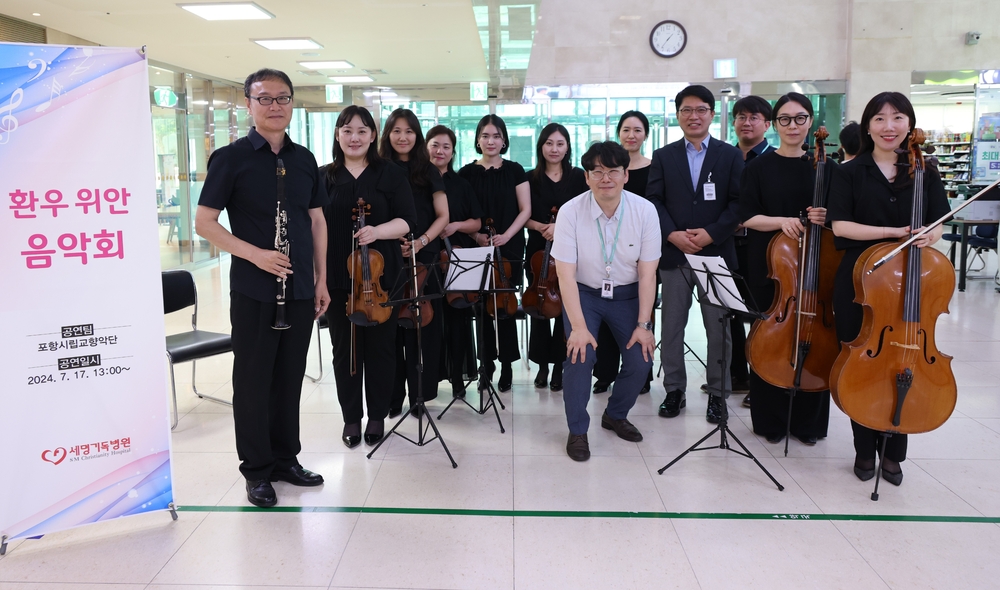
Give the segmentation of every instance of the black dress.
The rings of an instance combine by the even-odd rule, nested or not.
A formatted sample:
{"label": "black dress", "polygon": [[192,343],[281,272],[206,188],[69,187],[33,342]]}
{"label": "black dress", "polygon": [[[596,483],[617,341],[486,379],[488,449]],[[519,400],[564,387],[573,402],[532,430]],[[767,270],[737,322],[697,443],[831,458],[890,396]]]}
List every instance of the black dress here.
{"label": "black dress", "polygon": [[[400,325],[397,329],[395,382],[389,412],[394,415],[400,411],[408,389],[410,405],[415,402],[418,391],[418,351],[416,330]],[[421,345],[423,368],[421,383],[423,401],[436,399],[443,329],[442,298],[430,301],[433,316],[429,323],[421,328]],[[419,242],[419,237],[426,233],[437,217],[434,207],[433,193],[445,191],[445,185],[437,168],[428,164],[421,181],[414,181],[408,161],[394,161],[404,172],[409,180],[416,213],[416,224],[412,231],[414,241]],[[439,256],[442,245],[441,238],[435,237],[416,253],[417,264],[431,264],[439,262]],[[440,294],[443,282],[435,264],[429,271],[424,284],[423,295]]]}
{"label": "black dress", "polygon": [[[615,380],[620,368],[620,350],[612,332],[606,323],[602,322],[596,336],[598,344],[593,372],[594,377],[601,382],[610,383]],[[651,164],[642,168],[628,170],[629,179],[624,186],[625,190],[644,197]],[[652,369],[650,369],[646,384],[647,390],[652,380]],[[657,273],[657,291],[659,284],[659,273]],[[655,312],[653,318],[655,322]]]}
{"label": "black dress", "polygon": [[[913,185],[912,178],[901,169],[891,184],[875,163],[871,152],[866,152],[839,167],[833,178],[827,214],[828,221],[848,221],[878,227],[907,227],[910,223]],[[838,237],[834,240],[838,248],[845,252],[835,280],[834,307],[838,338],[843,342],[852,342],[859,334],[863,319],[863,307],[854,302],[853,272],[856,261],[867,248],[877,243],[897,241],[893,238],[883,240],[861,241]],[[924,224],[932,222],[946,214],[950,209],[938,170],[928,169],[924,177]],[[879,433],[852,421],[855,449],[859,459],[868,460],[874,457]],[[884,456],[899,463],[906,459],[907,435],[894,435],[888,439]]]}
{"label": "black dress", "polygon": [[[329,174],[330,166],[320,167],[320,176],[326,180],[330,201],[324,210],[328,231],[327,264],[327,280],[331,301],[327,314],[333,346],[333,365],[336,384],[345,424],[359,424],[365,413],[362,404],[362,384],[365,390],[369,422],[383,420],[388,413],[393,383],[393,372],[384,368],[395,365],[395,338],[398,312],[394,310],[389,320],[374,327],[355,326],[353,347],[357,372],[352,376],[352,325],[347,316],[347,305],[352,285],[346,261],[352,252],[354,228],[352,218],[359,196],[371,206],[365,225],[379,225],[397,218],[405,220],[411,230],[416,226],[416,217],[412,194],[405,173],[398,167],[388,162],[368,165],[357,179],[343,167],[333,177]],[[369,248],[383,254],[384,272],[380,280],[381,287],[387,292],[402,268],[403,262],[398,240],[373,241]]]}
{"label": "black dress", "polygon": [[[509,229],[520,212],[516,194],[516,187],[527,181],[523,167],[516,162],[504,160],[499,168],[486,168],[474,162],[462,167],[457,174],[471,184],[483,211],[483,223],[490,217],[498,234]],[[495,339],[491,322],[487,322],[486,341],[480,344],[486,347],[486,357],[491,360],[497,358],[503,363],[508,364],[519,359],[520,354],[517,342],[517,331],[514,317],[497,320],[497,336],[499,340],[499,352],[493,344]],[[525,238],[523,229],[515,234],[508,242],[499,248],[501,255],[511,263],[512,271],[510,279],[514,286],[519,286],[523,275],[522,267],[525,251]]]}
{"label": "black dress", "polygon": [[[559,181],[554,183],[541,168],[528,173],[531,196],[532,220],[545,224],[550,222],[552,207],[561,208],[566,202],[588,190],[584,171],[579,168],[571,168],[568,172],[564,171],[563,175]],[[546,319],[532,319],[528,352],[529,360],[540,365],[554,364],[558,366],[557,371],[561,371],[561,363],[567,358],[562,315],[554,319],[554,326]],[[529,261],[535,253],[544,250],[546,241],[540,232],[528,229],[525,272],[528,286],[534,281]]]}
{"label": "black dress", "polygon": [[[740,218],[743,223],[757,215],[776,217],[797,217],[812,205],[815,180],[815,172],[812,162],[807,159],[784,157],[773,151],[753,159],[744,169],[740,191]],[[789,394],[787,390],[767,383],[752,371],[750,377],[752,431],[763,436],[785,435],[788,418]],[[747,268],[744,272],[753,300],[762,311],[769,307],[774,298],[776,284],[768,275],[767,252],[770,240],[781,231],[764,232],[748,229]],[[829,390],[819,392],[800,392],[796,394],[791,417],[790,434],[801,437],[826,437],[828,428],[830,403]],[[825,185],[828,195],[834,164],[827,161]]]}
{"label": "black dress", "polygon": [[[477,371],[477,352],[473,328],[473,311],[471,307],[458,308],[445,303],[443,307],[443,320],[444,344],[440,359],[439,379],[451,381],[453,393],[459,394],[465,390],[466,382],[473,379]],[[449,222],[458,222],[472,219],[481,220],[483,215],[478,199],[471,185],[454,171],[448,171],[443,176],[449,209]],[[477,247],[471,236],[461,232],[456,232],[448,238],[452,246],[458,248]]]}

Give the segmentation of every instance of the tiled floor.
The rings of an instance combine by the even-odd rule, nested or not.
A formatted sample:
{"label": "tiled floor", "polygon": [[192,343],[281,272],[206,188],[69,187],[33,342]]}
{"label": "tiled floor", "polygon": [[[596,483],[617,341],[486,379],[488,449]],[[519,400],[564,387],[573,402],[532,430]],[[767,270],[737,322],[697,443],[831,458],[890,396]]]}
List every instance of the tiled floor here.
{"label": "tiled floor", "polygon": [[[688,407],[679,418],[664,420],[656,416],[662,385],[640,399],[630,416],[646,440],[629,444],[598,426],[606,395],[592,399],[591,461],[575,464],[564,455],[566,430],[561,394],[532,388],[533,370],[516,364],[514,392],[502,394],[504,434],[491,413],[483,416],[456,405],[437,423],[459,466],[453,469],[437,441],[420,448],[393,437],[369,460],[365,446],[348,451],[339,441],[342,422],[329,362],[329,336],[321,338],[328,371],[320,384],[305,381],[302,406],[302,464],[325,475],[326,485],[315,489],[276,484],[281,511],[248,510],[236,457],[230,408],[194,397],[187,366],[178,368],[181,420],[173,436],[175,496],[182,509],[175,523],[165,513],[150,514],[13,543],[0,562],[0,589],[34,589],[431,588],[435,589],[510,588],[995,588],[1000,572],[996,549],[1000,544],[1000,315],[992,281],[972,281],[967,292],[954,294],[951,314],[940,318],[938,346],[953,357],[960,398],[954,416],[939,430],[912,438],[902,487],[883,486],[879,502],[869,500],[872,484],[859,482],[852,473],[853,450],[848,419],[834,408],[828,438],[811,448],[793,440],[788,453],[751,434],[749,412],[731,399],[732,431],[786,489],[781,493],[749,459],[714,449],[690,455],[661,475],[656,471],[708,431],[700,365],[690,361]],[[195,271],[200,290],[202,328],[228,331],[225,267],[211,266]],[[231,356],[198,363],[198,386],[206,394],[230,397]],[[699,320],[693,316],[687,341],[698,351],[705,349]],[[184,329],[186,313],[167,319],[168,332]],[[402,429],[412,436],[416,427],[410,418]],[[309,373],[318,370],[314,349]],[[428,404],[440,411],[446,398]]]}

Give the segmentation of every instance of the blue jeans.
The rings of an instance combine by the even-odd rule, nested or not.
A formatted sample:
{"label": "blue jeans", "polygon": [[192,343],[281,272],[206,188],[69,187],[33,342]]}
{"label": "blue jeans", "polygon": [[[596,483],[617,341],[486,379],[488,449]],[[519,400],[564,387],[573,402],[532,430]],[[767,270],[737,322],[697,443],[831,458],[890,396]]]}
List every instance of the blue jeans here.
{"label": "blue jeans", "polygon": [[[652,365],[652,359],[644,361],[640,345],[636,344],[630,349],[625,349],[637,325],[639,308],[638,283],[628,285],[614,286],[614,299],[602,299],[600,290],[578,284],[581,308],[588,330],[595,338],[602,321],[606,322],[613,334],[622,354],[622,366],[614,383],[606,411],[610,418],[617,420],[626,418],[646,381],[646,377]],[[564,401],[569,431],[575,435],[588,433],[590,418],[586,407],[591,393],[591,377],[596,358],[595,348],[588,344],[583,362],[571,363],[568,358],[563,365]],[[564,307],[563,318],[565,332],[568,339],[572,329]]]}

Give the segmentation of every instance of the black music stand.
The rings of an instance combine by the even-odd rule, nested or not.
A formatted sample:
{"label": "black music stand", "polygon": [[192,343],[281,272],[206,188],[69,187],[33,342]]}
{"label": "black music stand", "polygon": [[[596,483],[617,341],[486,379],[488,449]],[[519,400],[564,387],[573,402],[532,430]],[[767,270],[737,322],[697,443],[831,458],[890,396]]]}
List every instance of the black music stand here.
{"label": "black music stand", "polygon": [[[484,261],[469,262],[456,260],[453,256],[449,264],[457,269],[445,286],[445,291],[473,294],[478,294],[478,301],[474,304],[477,327],[478,361],[478,383],[479,401],[478,408],[469,403],[465,397],[454,397],[439,415],[439,420],[459,400],[475,412],[483,416],[492,408],[496,416],[501,433],[506,433],[499,415],[498,404],[501,410],[505,408],[496,391],[486,370],[485,347],[486,297],[500,293],[517,293],[517,288],[495,288],[491,283],[493,263],[492,264],[493,253],[487,255]],[[454,289],[449,288],[465,273],[475,274],[476,269],[480,269],[479,288],[474,290]]]}
{"label": "black music stand", "polygon": [[[733,289],[725,284],[724,279],[744,281],[743,277],[728,270],[720,257],[713,257],[715,270],[711,269],[706,261],[702,260],[700,269],[689,266],[681,266],[692,272],[692,279],[704,274],[704,281],[698,281],[697,299],[700,304],[721,309],[725,312],[719,321],[723,323],[723,348],[729,347],[730,343],[725,335],[725,329],[737,313],[759,319],[762,315],[744,302],[738,289]],[[691,452],[718,448],[736,453],[752,460],[777,487],[779,491],[784,491],[783,487],[733,433],[728,426],[728,406],[723,392],[722,414],[718,425],[706,435],[658,471],[661,474]],[[721,434],[720,444],[703,447],[699,446],[717,432]],[[723,386],[725,382],[726,373],[729,368],[725,353],[720,360]],[[727,436],[738,444],[742,451],[730,447]],[[690,287],[696,287],[686,276]]]}
{"label": "black music stand", "polygon": [[[416,398],[409,408],[366,456],[370,459],[392,433],[415,445],[420,447],[439,439],[454,469],[457,465],[425,405],[423,394],[423,364],[421,324],[422,314],[419,303],[444,297],[443,293],[425,295],[415,289],[414,297],[391,300],[382,305],[391,306],[409,306],[415,318],[417,358],[417,387]],[[390,293],[394,294],[403,292],[402,285],[409,281],[416,282],[417,269],[421,267],[427,268],[428,278],[424,284],[425,289],[431,276],[435,277],[439,286],[441,282],[437,270],[437,265],[433,263],[425,264],[404,264]],[[409,415],[415,415],[418,421],[418,431],[416,441],[396,431]],[[434,431],[434,436],[427,438],[429,429]],[[427,418],[427,425],[422,421]],[[411,233],[410,238],[412,244],[413,238]]]}

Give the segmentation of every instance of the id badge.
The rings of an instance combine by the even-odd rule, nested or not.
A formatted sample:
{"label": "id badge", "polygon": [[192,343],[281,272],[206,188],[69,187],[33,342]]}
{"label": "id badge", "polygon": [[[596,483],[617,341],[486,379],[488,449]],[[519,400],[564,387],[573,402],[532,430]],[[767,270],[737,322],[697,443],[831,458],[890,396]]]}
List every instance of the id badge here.
{"label": "id badge", "polygon": [[602,284],[601,297],[607,299],[613,299],[613,281],[610,279],[603,279]]}
{"label": "id badge", "polygon": [[707,183],[703,185],[703,193],[705,201],[712,201],[716,200],[716,188],[714,183]]}

